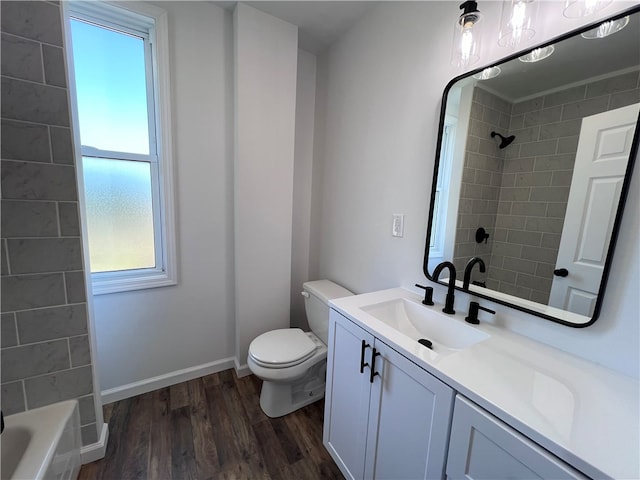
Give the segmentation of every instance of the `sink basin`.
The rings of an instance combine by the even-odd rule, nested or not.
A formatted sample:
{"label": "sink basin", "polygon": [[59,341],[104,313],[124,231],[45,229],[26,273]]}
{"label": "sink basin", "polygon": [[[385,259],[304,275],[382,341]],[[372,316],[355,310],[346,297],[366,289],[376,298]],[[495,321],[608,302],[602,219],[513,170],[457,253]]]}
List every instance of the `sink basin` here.
{"label": "sink basin", "polygon": [[455,350],[463,349],[489,338],[488,334],[462,322],[458,319],[441,313],[430,308],[403,298],[388,301],[361,307],[362,310],[408,337],[416,341],[423,338],[433,342],[433,350],[437,352],[444,349]]}

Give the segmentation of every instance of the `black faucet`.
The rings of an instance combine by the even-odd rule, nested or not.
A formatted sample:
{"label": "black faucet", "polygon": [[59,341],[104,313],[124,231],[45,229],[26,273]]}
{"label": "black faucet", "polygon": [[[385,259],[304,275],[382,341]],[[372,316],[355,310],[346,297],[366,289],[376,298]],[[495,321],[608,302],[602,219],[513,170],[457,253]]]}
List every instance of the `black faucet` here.
{"label": "black faucet", "polygon": [[446,261],[441,263],[436,266],[433,272],[433,281],[437,281],[441,272],[445,268],[449,268],[449,273],[448,288],[446,297],[445,306],[442,311],[448,314],[455,314],[454,305],[454,295],[456,276],[456,270],[454,264],[448,261]]}
{"label": "black faucet", "polygon": [[480,257],[474,257],[470,259],[465,268],[463,284],[463,289],[468,290],[470,282],[471,276],[472,271],[475,264],[479,264],[479,269],[481,273],[486,272],[486,268],[485,263]]}

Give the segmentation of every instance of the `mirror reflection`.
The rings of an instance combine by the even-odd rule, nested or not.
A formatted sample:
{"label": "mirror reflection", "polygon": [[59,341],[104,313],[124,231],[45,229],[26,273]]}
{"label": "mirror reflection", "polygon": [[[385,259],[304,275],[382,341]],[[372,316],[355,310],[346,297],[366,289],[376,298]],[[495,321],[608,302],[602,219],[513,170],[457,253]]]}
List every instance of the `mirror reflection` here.
{"label": "mirror reflection", "polygon": [[[577,33],[550,45],[476,73],[454,80],[445,92],[430,220],[425,269],[428,277],[437,263],[450,259],[460,273],[472,257],[479,257],[486,265],[484,273],[475,267],[468,289],[475,294],[572,326],[587,325],[597,317],[611,254],[609,248],[616,233],[618,209],[626,191],[640,103],[640,16],[637,10],[615,19],[620,22]],[[624,23],[622,30],[605,35]]]}

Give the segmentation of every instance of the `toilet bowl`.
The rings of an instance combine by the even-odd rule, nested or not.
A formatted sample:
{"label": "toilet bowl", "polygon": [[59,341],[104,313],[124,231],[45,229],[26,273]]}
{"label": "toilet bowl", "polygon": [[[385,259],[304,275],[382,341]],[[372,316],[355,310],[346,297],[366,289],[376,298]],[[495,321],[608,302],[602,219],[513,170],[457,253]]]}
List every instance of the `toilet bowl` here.
{"label": "toilet bowl", "polygon": [[311,332],[305,332],[298,328],[279,329],[266,332],[255,338],[250,345],[247,361],[250,371],[263,381],[260,397],[260,406],[266,415],[273,418],[285,415],[324,397],[325,387],[328,325],[329,321],[329,300],[354,294],[329,280],[320,280],[304,283],[302,294],[305,298],[305,309]]}

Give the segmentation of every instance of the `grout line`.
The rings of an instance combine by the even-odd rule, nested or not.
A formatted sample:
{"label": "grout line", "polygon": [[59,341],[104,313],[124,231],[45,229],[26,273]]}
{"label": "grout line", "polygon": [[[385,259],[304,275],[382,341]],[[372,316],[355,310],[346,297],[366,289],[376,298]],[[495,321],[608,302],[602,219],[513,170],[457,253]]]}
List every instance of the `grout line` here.
{"label": "grout line", "polygon": [[48,137],[49,143],[48,141],[49,147],[49,163],[53,164],[54,162],[53,147],[53,142],[51,129],[51,125],[47,124],[47,131]]}
{"label": "grout line", "polygon": [[60,201],[54,201],[56,213],[56,219],[57,233],[57,237],[51,237],[54,238],[58,238],[62,237],[61,228],[60,210],[59,205]]}
{"label": "grout line", "polygon": [[2,241],[4,245],[4,254],[5,258],[4,258],[7,268],[7,276],[8,276],[12,275],[10,262],[9,261],[9,257],[8,242],[6,238],[2,238]]}
{"label": "grout line", "polygon": [[66,338],[67,342],[67,348],[69,363],[70,368],[74,367],[73,366],[71,351],[70,342],[70,337],[68,337]]}
{"label": "grout line", "polygon": [[[45,306],[29,308],[27,309],[17,310],[6,312],[1,312],[4,314],[11,313],[15,314],[16,321],[17,323],[17,314],[28,312],[33,312],[51,309],[68,307],[79,306],[85,306],[86,308],[87,302],[76,302],[74,303],[61,304]],[[82,333],[77,335],[83,335]],[[61,338],[63,337],[58,337]]]}
{"label": "grout line", "polygon": [[[63,236],[65,237],[57,236],[53,236],[47,235],[49,236],[29,236],[7,237],[3,239],[10,240],[20,240],[39,239],[44,240],[65,239],[81,239],[81,236],[78,235],[74,236]],[[61,270],[61,272],[65,272],[69,270]],[[74,271],[80,271],[79,270],[71,270]],[[36,273],[38,272],[33,272]]]}
{"label": "grout line", "polygon": [[64,337],[51,338],[51,339],[40,340],[33,342],[25,343],[18,345],[9,347],[5,347],[1,349],[4,350],[8,350],[20,348],[26,346],[30,346],[43,344],[57,342],[71,338],[67,336],[62,336]]}
{"label": "grout line", "polygon": [[[62,46],[40,40],[35,40],[31,38],[19,35],[14,33],[4,31],[0,32],[4,35],[8,35],[14,37],[26,40],[31,42],[38,43],[42,45],[45,45],[52,46],[60,48],[65,48]],[[47,2],[45,3],[49,3],[51,2]]]}
{"label": "grout line", "polygon": [[[67,87],[61,87],[56,85],[39,82],[18,77],[10,76],[11,75],[2,74],[1,77],[33,85],[43,86],[44,87],[53,88],[58,90],[67,91]],[[67,124],[66,127],[70,128]]]}
{"label": "grout line", "polygon": [[43,82],[41,83],[46,86],[46,76],[44,64],[44,51],[42,42],[38,42],[41,58],[41,70]]}
{"label": "grout line", "polygon": [[[61,373],[62,372],[68,372],[72,370],[77,370],[89,368],[90,369],[92,368],[92,364],[91,363],[84,365],[75,367],[71,366],[67,368],[63,368],[58,370],[53,371],[39,374],[26,377],[19,379],[12,380],[4,383],[10,383],[18,381],[22,381],[24,384],[24,381],[39,378],[41,378]],[[92,387],[92,393],[93,391],[93,385]],[[78,398],[77,396],[72,398]]]}
{"label": "grout line", "polygon": [[13,316],[14,330],[15,328],[16,335],[16,339],[17,345],[21,345],[20,341],[20,337],[18,329],[17,318],[17,316],[15,312],[11,312]]}
{"label": "grout line", "polygon": [[3,117],[2,119],[8,121],[19,123],[23,123],[32,125],[45,126],[50,126],[58,128],[65,128],[71,130],[71,126],[65,126],[46,123],[39,122],[28,120],[20,119],[16,119],[7,117]]}
{"label": "grout line", "polygon": [[67,283],[66,272],[63,272],[63,278],[62,276],[63,282],[64,293],[65,301],[65,305],[68,305],[69,303],[68,294]]}
{"label": "grout line", "polygon": [[23,403],[25,410],[29,410],[27,396],[25,383],[24,379],[20,379],[20,381],[22,388],[23,399]]}
{"label": "grout line", "polygon": [[[29,160],[12,159],[4,158],[3,157],[2,162],[28,163],[29,164],[54,166],[58,167],[75,168],[73,164],[66,164],[47,162],[41,162]],[[66,201],[76,201],[74,200],[63,200]],[[4,198],[7,199],[11,198]],[[27,199],[30,200],[32,199]]]}

